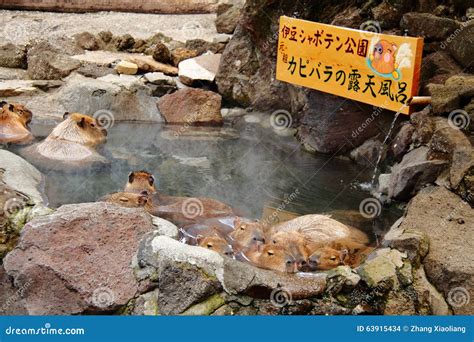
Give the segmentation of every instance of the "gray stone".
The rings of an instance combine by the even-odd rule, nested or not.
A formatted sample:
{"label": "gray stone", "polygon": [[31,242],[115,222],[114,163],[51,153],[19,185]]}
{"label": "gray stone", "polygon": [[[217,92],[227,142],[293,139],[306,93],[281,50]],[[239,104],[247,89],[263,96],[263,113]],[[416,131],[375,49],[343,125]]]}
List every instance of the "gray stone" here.
{"label": "gray stone", "polygon": [[27,57],[28,63],[28,74],[31,79],[40,80],[58,80],[64,78],[70,74],[73,70],[78,69],[81,65],[79,61],[75,60],[70,57],[55,50],[47,43],[39,42],[29,49]]}
{"label": "gray stone", "polygon": [[206,54],[201,56],[184,60],[185,61],[180,62],[178,67],[180,80],[184,83],[190,85],[197,81],[204,81],[213,82],[215,78],[218,71],[219,65],[221,58],[222,54]]}
{"label": "gray stone", "polygon": [[431,84],[427,86],[432,97],[432,107],[434,113],[448,113],[462,108],[461,103],[473,97],[474,97],[474,76],[470,75],[458,75],[451,77],[446,81],[444,85],[436,84]]}
{"label": "gray stone", "polygon": [[27,69],[27,59],[26,50],[25,46],[20,46],[12,44],[7,44],[0,47],[0,67]]}
{"label": "gray stone", "polygon": [[150,73],[146,73],[144,76],[145,80],[150,83],[158,85],[170,85],[175,86],[176,82],[174,78],[170,76],[168,76],[161,72],[152,72]]}
{"label": "gray stone", "polygon": [[383,146],[381,141],[377,139],[370,139],[366,141],[361,145],[350,152],[350,158],[360,165],[371,166],[375,166],[376,163],[379,156],[382,151]]}
{"label": "gray stone", "polygon": [[160,235],[166,236],[171,238],[174,239],[178,239],[179,232],[178,231],[178,227],[172,223],[164,219],[157,217],[152,216],[152,222],[156,229],[156,232]]}
{"label": "gray stone", "polygon": [[401,28],[408,30],[409,36],[421,36],[428,39],[439,40],[445,40],[450,35],[460,28],[460,24],[454,20],[447,18],[438,17],[430,13],[423,13],[411,12],[404,14],[400,24]]}
{"label": "gray stone", "polygon": [[404,259],[408,256],[395,249],[386,248],[377,250],[373,253],[370,256],[359,268],[358,273],[365,282],[371,287],[377,287],[382,282],[389,283],[393,289],[397,289],[400,285],[400,283],[397,275],[399,270],[404,266]]}
{"label": "gray stone", "polygon": [[408,199],[424,186],[435,181],[442,171],[447,166],[447,162],[443,160],[432,160],[428,159],[428,155],[429,149],[426,147],[420,147],[405,155],[400,163],[395,165],[392,169],[388,195],[392,198],[403,200]]}
{"label": "gray stone", "polygon": [[472,236],[474,236],[474,212],[470,206],[460,198],[443,187],[428,187],[413,198],[408,207],[406,216],[399,229],[406,230],[414,230],[419,231],[427,235],[429,239],[429,250],[423,261],[424,266],[428,280],[443,294],[455,314],[469,315],[474,313],[474,304],[472,300],[474,296],[474,257],[472,253],[474,248]]}
{"label": "gray stone", "polygon": [[[455,31],[455,35],[453,35],[454,38],[449,40],[448,50],[453,57],[465,68],[472,67],[472,57],[474,54],[474,23],[472,19],[470,21],[461,24],[461,28]],[[456,35],[456,31],[458,34]]]}
{"label": "gray stone", "polygon": [[230,34],[234,33],[236,27],[239,19],[242,8],[239,6],[232,6],[222,13],[218,14],[215,22],[216,28],[218,33],[223,33]]}

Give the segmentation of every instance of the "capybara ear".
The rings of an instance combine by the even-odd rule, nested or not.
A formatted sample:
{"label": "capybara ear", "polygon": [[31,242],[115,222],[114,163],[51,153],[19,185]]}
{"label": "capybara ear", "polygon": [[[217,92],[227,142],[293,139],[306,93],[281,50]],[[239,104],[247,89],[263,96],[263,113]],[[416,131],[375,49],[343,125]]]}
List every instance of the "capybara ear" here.
{"label": "capybara ear", "polygon": [[5,101],[0,101],[0,108],[1,108],[7,104],[7,102]]}
{"label": "capybara ear", "polygon": [[10,112],[11,111],[14,111],[14,107],[11,103],[8,108]]}
{"label": "capybara ear", "polygon": [[149,185],[152,186],[153,186],[153,185],[155,181],[155,179],[153,175],[150,175],[148,178]]}
{"label": "capybara ear", "polygon": [[72,113],[68,112],[65,112],[63,115],[63,120],[67,119],[70,115]]}
{"label": "capybara ear", "polygon": [[198,244],[199,244],[203,241],[204,237],[203,235],[199,234],[196,236],[196,240]]}
{"label": "capybara ear", "polygon": [[86,123],[85,120],[85,119],[83,116],[80,121],[77,122],[78,126],[82,128],[84,128]]}
{"label": "capybara ear", "polygon": [[135,176],[134,172],[130,172],[128,176],[128,180],[130,184],[131,183],[134,181]]}
{"label": "capybara ear", "polygon": [[148,200],[147,196],[139,196],[138,199],[138,203],[140,206],[144,206],[147,202]]}

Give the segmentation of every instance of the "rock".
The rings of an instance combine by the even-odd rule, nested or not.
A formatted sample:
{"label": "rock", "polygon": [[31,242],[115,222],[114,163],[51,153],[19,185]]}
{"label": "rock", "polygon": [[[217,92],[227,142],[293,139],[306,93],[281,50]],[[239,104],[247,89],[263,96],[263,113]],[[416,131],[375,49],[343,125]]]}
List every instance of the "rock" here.
{"label": "rock", "polygon": [[359,29],[364,20],[361,15],[361,9],[355,6],[351,6],[336,14],[332,20],[331,25],[341,26],[351,28]]}
{"label": "rock", "polygon": [[434,113],[445,113],[460,109],[462,108],[461,103],[473,97],[474,95],[474,76],[470,75],[459,75],[448,78],[444,85],[434,84],[430,84],[427,86],[432,97],[432,105]]}
{"label": "rock", "polygon": [[193,316],[197,316],[210,315],[220,307],[226,303],[224,299],[220,294],[215,294],[203,302],[196,304],[188,309],[182,313],[182,315]]}
{"label": "rock", "polygon": [[456,189],[470,170],[474,169],[474,150],[469,140],[460,130],[453,127],[454,125],[444,118],[437,118],[433,119],[435,130],[429,144],[429,148],[428,159],[442,159],[450,162],[449,183],[452,189]]}
{"label": "rock", "polygon": [[426,147],[420,147],[405,155],[400,163],[393,166],[388,193],[389,197],[401,200],[406,200],[408,199],[424,186],[435,181],[440,174],[447,166],[447,162],[443,160],[429,160],[428,155],[429,149]]}
{"label": "rock", "polygon": [[384,237],[383,245],[387,247],[395,248],[398,250],[407,254],[408,258],[414,265],[419,266],[422,260],[428,252],[429,248],[429,239],[427,235],[419,231],[411,229],[400,229],[400,227],[394,228],[392,227]]}
{"label": "rock", "polygon": [[192,39],[186,41],[185,46],[186,49],[193,50],[197,51],[198,55],[201,55],[208,52],[211,52],[215,54],[220,53],[224,50],[225,44],[217,44],[203,40],[204,39]]}
{"label": "rock", "polygon": [[381,141],[376,139],[370,139],[366,141],[361,145],[350,152],[350,158],[360,165],[370,166],[374,166],[376,163],[380,153],[383,147]]}
{"label": "rock", "polygon": [[79,61],[75,60],[68,56],[55,51],[46,43],[38,43],[29,49],[27,57],[28,63],[28,74],[31,79],[38,80],[58,80],[64,78],[70,74],[73,70],[78,69],[81,65]]}
{"label": "rock", "polygon": [[132,261],[142,235],[154,230],[150,216],[140,209],[125,208],[105,203],[86,203],[62,206],[53,214],[32,220],[24,227],[18,247],[8,254],[4,261],[5,271],[13,278],[16,289],[22,286],[24,281],[31,281],[31,286],[23,293],[23,301],[29,315],[68,315],[89,312],[108,312],[118,309],[143,291],[142,286],[133,276]]}
{"label": "rock", "polygon": [[230,40],[232,36],[231,34],[218,34],[217,36],[213,38],[213,43],[220,44],[227,44]]}
{"label": "rock", "polygon": [[12,97],[22,95],[32,95],[38,92],[39,90],[38,88],[34,87],[32,81],[16,80],[8,80],[0,82],[0,97]]}
{"label": "rock", "polygon": [[76,34],[74,37],[75,40],[77,45],[83,49],[88,50],[98,50],[101,46],[99,39],[98,39],[92,34],[88,32],[81,32],[83,33]]}
{"label": "rock", "polygon": [[431,112],[431,108],[427,105],[422,111],[413,113],[410,117],[410,120],[413,125],[415,129],[412,136],[412,141],[414,146],[417,147],[428,144],[433,134],[435,128],[434,126],[434,122],[431,116],[430,117]]}
{"label": "rock", "polygon": [[130,62],[137,64],[139,69],[144,72],[162,72],[168,75],[178,75],[178,68],[173,66],[161,63],[156,61],[150,56],[135,55],[131,55],[126,59]]}
{"label": "rock", "polygon": [[115,47],[118,51],[125,51],[130,49],[134,47],[135,42],[134,38],[129,34],[125,34],[125,35],[118,37],[113,37],[111,42]]}
{"label": "rock", "polygon": [[359,268],[358,273],[365,282],[371,287],[377,287],[382,282],[388,283],[394,289],[396,289],[401,285],[397,275],[400,269],[404,267],[404,260],[407,256],[395,249],[385,248],[375,251]]}
{"label": "rock", "polygon": [[158,290],[154,290],[139,296],[135,301],[132,310],[130,314],[136,316],[155,316],[159,314],[158,305]]}
{"label": "rock", "polygon": [[414,126],[408,123],[403,125],[402,126],[393,140],[389,147],[388,153],[389,157],[393,159],[394,161],[399,162],[402,158],[405,153],[409,150],[411,145],[413,141],[413,134],[415,130]]}
{"label": "rock", "polygon": [[178,75],[183,83],[190,85],[197,81],[204,81],[213,82],[219,67],[222,54],[207,54],[201,56],[185,60],[179,63],[178,67],[179,71]]}
{"label": "rock", "polygon": [[[379,134],[385,135],[386,133],[383,128],[389,125],[390,116],[386,113],[377,111],[373,111],[371,107],[360,103],[356,105],[350,101],[340,97],[315,91],[310,91],[308,97],[308,102],[299,120],[297,136],[307,151],[326,153],[343,153],[351,150],[354,146],[358,146],[368,139]],[[368,113],[372,112],[372,116],[368,117]]]}
{"label": "rock", "polygon": [[198,51],[185,48],[181,47],[182,48],[177,48],[172,51],[172,61],[174,66],[178,66],[180,62],[184,61],[184,60],[198,56]]}
{"label": "rock", "polygon": [[164,73],[160,72],[152,72],[150,73],[146,73],[144,76],[145,80],[150,83],[158,85],[167,85],[176,86],[176,82],[174,78],[166,75]]}
{"label": "rock", "polygon": [[460,28],[460,24],[454,20],[447,18],[438,17],[430,13],[423,13],[412,12],[404,14],[400,23],[401,28],[408,30],[409,36],[421,36],[433,40],[438,40],[440,41],[445,40],[453,33]]}
{"label": "rock", "polygon": [[171,63],[172,59],[171,53],[166,45],[160,42],[158,42],[152,49],[152,55],[155,60],[162,63],[167,64]]}
{"label": "rock", "polygon": [[429,94],[428,84],[432,83],[435,84],[443,84],[451,77],[462,73],[462,69],[456,62],[447,52],[443,51],[437,51],[423,58],[422,62],[423,66],[421,70],[421,82],[422,94]]}
{"label": "rock", "polygon": [[152,218],[152,222],[155,227],[155,231],[160,235],[162,236],[166,236],[174,239],[178,239],[179,232],[178,231],[178,227],[172,223],[168,221],[158,217],[153,216]]}
{"label": "rock", "polygon": [[26,48],[23,46],[18,46],[10,43],[0,47],[0,67],[27,69],[27,59]]}
{"label": "rock", "polygon": [[220,95],[209,91],[205,91],[200,89],[189,88],[180,90],[172,94],[166,95],[159,99],[158,103],[158,107],[161,113],[164,117],[167,123],[174,124],[186,124],[222,125],[222,117],[220,112],[221,106],[221,99]]}
{"label": "rock", "polygon": [[105,43],[109,43],[113,38],[113,36],[112,32],[108,31],[102,31],[98,33],[98,37]]}
{"label": "rock", "polygon": [[413,285],[415,290],[417,294],[417,300],[419,308],[418,311],[425,315],[430,315],[445,316],[450,314],[448,305],[443,297],[429,281],[427,280],[425,272],[423,267],[416,269],[414,276],[414,281]]}
{"label": "rock", "polygon": [[236,27],[239,19],[242,8],[234,5],[229,8],[225,11],[217,15],[215,23],[217,32],[220,33],[230,34],[234,33]]}
{"label": "rock", "polygon": [[161,314],[176,314],[181,313],[199,303],[203,303],[212,298],[210,301],[198,307],[209,308],[209,303],[213,303],[212,307],[216,307],[215,303],[221,304],[222,300],[213,295],[220,294],[223,289],[226,294],[244,298],[248,296],[262,298],[269,298],[272,291],[279,288],[291,294],[293,299],[310,298],[324,292],[325,282],[324,274],[307,275],[303,277],[293,274],[286,274],[263,270],[220,255],[214,252],[198,247],[186,245],[167,237],[159,236],[151,236],[142,241],[137,255],[139,268],[136,275],[140,279],[145,279],[153,275],[159,290],[158,306]]}
{"label": "rock", "polygon": [[373,19],[378,22],[381,28],[385,29],[394,27],[398,25],[402,17],[403,13],[402,11],[398,11],[396,7],[392,5],[389,1],[385,0],[382,3],[372,9]]}
{"label": "rock", "polygon": [[400,227],[403,230],[407,229],[420,231],[428,236],[430,245],[428,253],[422,261],[429,281],[442,293],[455,314],[462,315],[472,315],[474,311],[474,304],[469,298],[474,298],[474,255],[470,252],[474,249],[473,240],[467,237],[474,236],[474,212],[470,206],[456,195],[442,187],[429,187],[419,192],[410,202],[406,216]]}
{"label": "rock", "polygon": [[7,315],[26,315],[27,311],[21,301],[23,294],[28,288],[30,285],[27,281],[22,288],[16,289],[14,288],[11,280],[4,270],[3,265],[0,265],[0,303],[2,303],[0,307],[0,315],[4,316]]}
{"label": "rock", "polygon": [[412,297],[404,291],[392,291],[388,294],[383,313],[385,315],[416,315],[416,311],[415,304]]}
{"label": "rock", "polygon": [[131,75],[135,75],[138,71],[138,66],[135,64],[130,62],[124,61],[120,61],[117,65],[115,69],[120,74]]}
{"label": "rock", "polygon": [[470,67],[472,70],[472,57],[474,54],[474,24],[473,20],[471,20],[463,24],[458,34],[452,39],[447,41],[448,45],[448,49],[450,53],[462,66],[466,68]]}
{"label": "rock", "polygon": [[17,69],[0,67],[0,81],[9,80],[19,80],[26,79],[27,75],[26,70],[21,69]]}
{"label": "rock", "polygon": [[97,78],[105,76],[109,74],[117,74],[116,70],[112,68],[106,66],[102,66],[89,63],[84,63],[80,68],[76,70],[76,72],[86,77],[93,78]]}

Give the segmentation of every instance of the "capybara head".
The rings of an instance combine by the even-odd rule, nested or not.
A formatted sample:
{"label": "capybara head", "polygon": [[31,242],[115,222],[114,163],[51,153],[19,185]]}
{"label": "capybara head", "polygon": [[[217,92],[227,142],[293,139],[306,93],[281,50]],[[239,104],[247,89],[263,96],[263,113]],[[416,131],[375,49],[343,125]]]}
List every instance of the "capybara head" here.
{"label": "capybara head", "polygon": [[201,235],[197,235],[197,241],[199,246],[216,252],[222,255],[228,256],[231,257],[233,256],[233,250],[232,248],[227,242],[224,238],[217,236],[211,236],[205,237]]}
{"label": "capybara head", "polygon": [[130,173],[128,177],[128,181],[125,187],[125,191],[128,192],[140,193],[144,195],[147,195],[156,193],[155,180],[154,176],[150,173],[142,170],[143,171],[134,171]]}
{"label": "capybara head", "polygon": [[90,116],[78,113],[72,113],[66,112],[63,116],[63,121],[55,127],[47,139],[50,140],[63,140],[76,143],[90,147],[95,147],[106,142],[107,130],[100,126],[99,122],[94,118]]}
{"label": "capybara head", "polygon": [[270,238],[269,241],[270,244],[284,248],[290,253],[292,254],[296,261],[299,269],[303,269],[306,265],[308,256],[308,253],[306,247],[306,241],[304,237],[301,233],[294,231],[289,232],[283,231],[274,233]]}
{"label": "capybara head", "polygon": [[32,141],[33,137],[30,131],[28,130],[27,125],[31,120],[32,114],[26,107],[18,104],[10,104],[4,101],[0,102],[0,143],[26,143]]}
{"label": "capybara head", "polygon": [[266,245],[255,247],[250,251],[245,254],[248,259],[257,266],[261,268],[283,272],[294,273],[298,271],[295,258],[283,247],[267,244]]}
{"label": "capybara head", "polygon": [[102,201],[116,204],[125,207],[133,208],[142,207],[148,207],[148,205],[152,205],[151,203],[151,199],[144,195],[132,193],[122,192],[116,192],[118,193],[113,193],[103,197],[98,201]]}
{"label": "capybara head", "polygon": [[313,252],[313,253],[308,259],[309,268],[313,270],[329,270],[341,265],[344,265],[344,260],[347,254],[346,252],[335,249],[328,246],[325,246],[320,248]]}
{"label": "capybara head", "polygon": [[373,53],[374,59],[372,63],[373,68],[381,73],[392,73],[395,69],[395,53],[397,49],[396,45],[385,40],[380,40],[374,47]]}
{"label": "capybara head", "polygon": [[239,217],[236,217],[234,221],[234,231],[229,235],[236,245],[243,249],[252,247],[251,246],[265,243],[264,230],[263,225],[257,221],[247,221],[243,220]]}

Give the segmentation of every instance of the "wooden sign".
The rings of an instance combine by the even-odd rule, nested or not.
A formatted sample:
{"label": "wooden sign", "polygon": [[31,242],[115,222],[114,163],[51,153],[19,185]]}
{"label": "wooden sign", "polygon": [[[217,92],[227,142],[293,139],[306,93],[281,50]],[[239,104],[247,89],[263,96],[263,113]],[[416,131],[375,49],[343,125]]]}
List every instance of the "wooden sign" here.
{"label": "wooden sign", "polygon": [[359,101],[406,114],[412,113],[408,102],[412,97],[417,96],[423,45],[423,39],[382,34],[317,23],[283,16],[280,20],[280,25],[276,74],[278,80],[310,88]]}

